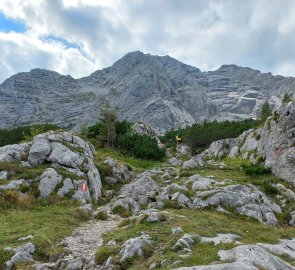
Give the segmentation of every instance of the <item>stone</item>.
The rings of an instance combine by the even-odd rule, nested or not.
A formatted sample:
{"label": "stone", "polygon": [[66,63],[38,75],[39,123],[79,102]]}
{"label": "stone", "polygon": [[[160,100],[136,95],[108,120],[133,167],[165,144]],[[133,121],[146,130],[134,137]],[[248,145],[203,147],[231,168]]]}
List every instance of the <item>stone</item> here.
{"label": "stone", "polygon": [[259,191],[253,186],[249,187],[244,185],[228,185],[230,186],[223,187],[209,191],[200,192],[197,196],[193,202],[194,207],[197,209],[203,208],[209,206],[219,206],[233,208],[240,214],[252,217],[264,223],[272,225],[277,225],[277,220],[275,214],[277,213],[281,213],[280,207],[274,203],[271,202],[263,192]]}
{"label": "stone", "polygon": [[53,168],[49,168],[45,170],[40,177],[39,189],[40,193],[40,198],[45,198],[49,196],[54,190],[56,186],[62,182],[62,176],[57,173]]}
{"label": "stone", "polygon": [[293,239],[284,239],[280,240],[278,244],[272,244],[258,243],[257,245],[261,247],[271,253],[279,256],[291,259],[293,262],[295,259],[295,251],[294,253],[295,247],[295,238],[291,238]]}
{"label": "stone", "polygon": [[22,179],[18,180],[14,180],[5,185],[0,185],[0,190],[6,190],[15,189],[22,185],[25,181]]}
{"label": "stone", "polygon": [[181,238],[177,240],[176,244],[174,245],[172,249],[175,250],[180,251],[178,250],[183,250],[184,248],[191,249],[191,246],[195,244],[196,244],[197,241],[199,241],[199,236],[197,235],[186,234],[181,237]]}
{"label": "stone", "polygon": [[177,148],[176,150],[177,154],[176,152],[176,158],[187,158],[191,156],[191,149],[189,148],[190,147],[184,144],[180,144]]}
{"label": "stone", "polygon": [[51,162],[55,162],[61,165],[74,168],[77,169],[81,168],[81,166],[83,162],[83,157],[79,154],[74,152],[67,147],[61,143],[57,142],[53,142],[51,143],[52,147],[52,150],[49,156],[48,158],[47,156],[47,161]]}
{"label": "stone", "polygon": [[0,181],[3,181],[4,179],[4,181],[8,179],[8,171],[0,171]]}
{"label": "stone", "polygon": [[25,143],[21,144],[18,144],[8,145],[1,147],[0,148],[0,162],[12,162],[21,161],[26,158],[28,152],[30,147],[30,143]]}
{"label": "stone", "polygon": [[38,139],[40,140],[35,140],[32,145],[29,152],[28,161],[32,166],[36,166],[41,164],[45,161],[51,150],[51,145],[49,141],[45,139]]}
{"label": "stone", "polygon": [[34,262],[32,255],[35,251],[35,246],[31,243],[26,243],[26,244],[19,246],[13,250],[15,254],[10,258],[10,260],[5,263],[6,267],[6,270],[12,270],[15,264],[21,262]]}
{"label": "stone", "polygon": [[192,183],[192,188],[194,191],[197,190],[207,190],[212,184],[216,183],[215,181],[210,178],[204,177],[198,174],[194,174],[196,175],[193,175],[188,178],[187,179],[185,183],[186,185]]}
{"label": "stone", "polygon": [[218,255],[222,261],[233,261],[248,262],[254,265],[259,269],[274,270],[294,270],[294,267],[284,261],[278,257],[268,252],[263,248],[256,245],[242,245],[229,250],[219,250]]}
{"label": "stone", "polygon": [[176,228],[172,228],[171,231],[172,235],[176,235],[182,233],[183,231],[181,227],[174,227]]}
{"label": "stone", "polygon": [[171,165],[176,167],[181,165],[182,162],[178,159],[174,157],[173,157],[169,159],[169,162]]}
{"label": "stone", "polygon": [[74,186],[71,179],[70,178],[66,178],[63,182],[63,186],[59,189],[57,193],[59,196],[63,198],[66,195],[71,191],[74,190]]}
{"label": "stone", "polygon": [[33,239],[35,237],[32,235],[27,235],[27,236],[19,238],[18,241],[25,241]]}
{"label": "stone", "polygon": [[123,246],[119,253],[120,258],[121,257],[120,261],[125,261],[126,259],[131,258],[136,255],[141,256],[143,256],[143,248],[147,247],[145,246],[151,246],[153,243],[151,239],[150,241],[150,236],[146,234],[142,234],[144,235],[134,238],[132,238],[124,242]]}
{"label": "stone", "polygon": [[196,168],[198,165],[198,164],[193,158],[189,160],[183,162],[182,166],[182,170],[183,168],[184,170]]}
{"label": "stone", "polygon": [[138,177],[135,181],[127,184],[123,186],[119,193],[118,197],[113,199],[111,202],[112,206],[112,209],[119,205],[130,211],[134,213],[138,213],[140,209],[140,206],[147,205],[152,201],[149,195],[154,192],[159,193],[159,188],[157,184],[151,177],[147,171]]}
{"label": "stone", "polygon": [[185,208],[192,208],[193,206],[191,200],[192,199],[190,199],[182,193],[181,192],[177,192],[173,194],[171,200],[173,201],[177,201],[178,205]]}
{"label": "stone", "polygon": [[217,234],[217,236],[215,237],[200,237],[201,243],[214,243],[214,245],[217,245],[223,243],[234,243],[239,244],[240,242],[235,239],[240,239],[240,236],[233,234]]}

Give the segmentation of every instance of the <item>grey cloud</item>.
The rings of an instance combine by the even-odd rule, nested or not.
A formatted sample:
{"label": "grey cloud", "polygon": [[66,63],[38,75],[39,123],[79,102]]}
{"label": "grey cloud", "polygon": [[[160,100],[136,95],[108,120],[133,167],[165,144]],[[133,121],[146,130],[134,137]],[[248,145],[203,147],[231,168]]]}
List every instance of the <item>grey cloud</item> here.
{"label": "grey cloud", "polygon": [[[110,65],[119,58],[129,51],[141,50],[147,53],[164,55],[168,54],[182,61],[205,70],[216,68],[223,64],[236,64],[253,68],[290,75],[290,70],[282,67],[295,65],[295,46],[293,46],[295,39],[295,2],[286,0],[250,0],[246,1],[226,0],[131,0],[127,1],[121,0],[114,1],[108,0],[112,5],[106,7],[99,5],[95,6],[86,4],[75,6],[66,7],[61,0],[43,0],[39,6],[33,1],[21,1],[21,7],[24,19],[29,29],[42,35],[53,35],[70,41],[79,44],[81,49],[81,58],[92,59],[91,67],[81,67],[75,69],[73,73],[85,76],[87,72]],[[43,64],[49,68],[55,69],[54,61],[47,60]],[[26,66],[22,63],[10,65],[10,58],[6,58],[7,66],[11,66],[11,70],[15,70],[14,65]],[[67,72],[72,73],[69,65]],[[33,60],[31,64],[40,62]],[[51,53],[45,59],[52,57]],[[27,57],[23,60],[31,61]]]}

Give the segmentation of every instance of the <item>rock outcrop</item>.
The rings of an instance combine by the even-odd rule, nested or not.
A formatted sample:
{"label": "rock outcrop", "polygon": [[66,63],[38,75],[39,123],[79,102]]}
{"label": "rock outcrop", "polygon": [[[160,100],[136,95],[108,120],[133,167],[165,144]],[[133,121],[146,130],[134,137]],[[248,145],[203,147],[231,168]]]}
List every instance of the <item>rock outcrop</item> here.
{"label": "rock outcrop", "polygon": [[[18,162],[19,166],[31,168],[43,165],[45,169],[42,174],[35,179],[26,180],[22,179],[14,180],[5,185],[1,185],[0,189],[5,190],[17,188],[23,184],[30,185],[34,182],[38,182],[39,198],[46,198],[51,194],[56,193],[61,197],[70,196],[74,199],[78,200],[83,203],[90,202],[91,198],[96,202],[101,196],[101,182],[100,175],[93,162],[93,147],[77,136],[69,132],[48,132],[35,136],[32,142],[16,145],[8,145],[0,148],[0,162]],[[84,189],[80,188],[84,185]]]}
{"label": "rock outcrop", "polygon": [[86,124],[92,124],[97,118],[97,109],[106,100],[119,111],[118,115],[122,119],[127,119],[133,122],[143,121],[150,125],[158,134],[172,129],[180,128],[205,119],[232,119],[236,120],[254,117],[259,111],[263,102],[268,99],[272,107],[280,105],[282,96],[286,93],[293,94],[295,87],[295,79],[281,76],[273,76],[269,73],[261,73],[260,71],[233,65],[225,65],[214,71],[202,72],[197,68],[187,65],[168,56],[155,56],[132,51],[109,67],[95,72],[88,76],[77,80],[69,76],[63,76],[55,72],[41,69],[34,69],[30,71],[17,74],[9,78],[0,85],[0,128],[8,128],[35,123],[54,123],[64,127],[77,129]]}
{"label": "rock outcrop", "polygon": [[227,155],[231,157],[238,157],[247,158],[254,163],[262,163],[266,166],[271,168],[274,174],[286,180],[295,186],[295,106],[295,102],[293,101],[286,104],[281,105],[278,109],[274,110],[272,116],[268,117],[261,128],[248,130],[235,139],[230,139],[222,140],[212,143],[208,149],[204,153],[204,155],[216,157],[223,157]]}

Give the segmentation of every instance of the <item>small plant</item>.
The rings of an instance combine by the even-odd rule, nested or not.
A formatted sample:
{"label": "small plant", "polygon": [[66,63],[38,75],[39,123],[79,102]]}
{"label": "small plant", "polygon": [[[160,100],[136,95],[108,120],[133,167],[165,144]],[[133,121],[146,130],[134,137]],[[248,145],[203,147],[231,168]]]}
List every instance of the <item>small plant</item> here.
{"label": "small plant", "polygon": [[282,101],[284,104],[291,102],[293,99],[287,94],[285,94]]}
{"label": "small plant", "polygon": [[112,211],[113,213],[118,215],[124,218],[130,217],[132,214],[131,212],[120,205],[117,206],[112,209]]}
{"label": "small plant", "polygon": [[100,220],[104,221],[108,219],[108,213],[105,211],[100,211],[96,214],[95,214],[94,218],[98,220]]}
{"label": "small plant", "polygon": [[269,183],[268,181],[264,181],[262,185],[262,187],[265,193],[269,195],[275,195],[279,194],[279,192],[277,188]]}
{"label": "small plant", "polygon": [[262,175],[269,174],[271,173],[271,169],[260,165],[254,164],[242,164],[241,166],[243,171],[249,176],[258,175]]}
{"label": "small plant", "polygon": [[116,247],[101,246],[97,251],[95,255],[95,260],[98,265],[101,265],[106,262],[106,261],[110,256],[114,256],[114,254],[118,252],[118,248]]}
{"label": "small plant", "polygon": [[164,208],[167,209],[167,208],[174,209],[180,209],[182,208],[178,203],[177,201],[167,200],[166,200],[162,203],[164,203]]}
{"label": "small plant", "polygon": [[76,219],[77,218],[82,221],[87,221],[91,219],[91,215],[90,213],[85,211],[85,210],[79,208],[75,208],[77,209],[73,210],[73,215]]}
{"label": "small plant", "polygon": [[261,135],[260,134],[256,134],[255,137],[256,141],[260,140],[261,139]]}

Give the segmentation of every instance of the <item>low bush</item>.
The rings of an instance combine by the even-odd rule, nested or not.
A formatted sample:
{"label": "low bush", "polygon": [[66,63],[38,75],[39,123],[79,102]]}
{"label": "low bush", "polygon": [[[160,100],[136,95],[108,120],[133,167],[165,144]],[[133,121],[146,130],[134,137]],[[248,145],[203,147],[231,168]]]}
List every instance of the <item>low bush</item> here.
{"label": "low bush", "polygon": [[95,260],[98,265],[101,265],[106,262],[107,259],[111,256],[113,256],[118,252],[118,248],[116,247],[103,246],[99,248],[95,255]]}
{"label": "low bush", "polygon": [[56,125],[52,124],[37,124],[39,125],[25,126],[21,126],[16,128],[10,129],[0,129],[0,147],[10,144],[15,144],[19,143],[24,140],[31,140],[35,135],[46,132],[50,130],[55,130],[60,128]]}
{"label": "low bush", "polygon": [[124,218],[127,218],[133,215],[132,214],[130,211],[119,205],[115,207],[112,210],[113,213],[118,215]]}
{"label": "low bush", "polygon": [[165,150],[159,148],[156,139],[152,137],[147,135],[129,134],[124,134],[126,135],[119,136],[116,142],[116,147],[122,154],[133,156],[140,159],[153,160],[160,160],[165,157]]}
{"label": "low bush", "polygon": [[254,164],[242,164],[241,166],[243,171],[247,174],[246,175],[252,176],[255,175],[260,175],[271,174],[271,169],[260,165]]}

